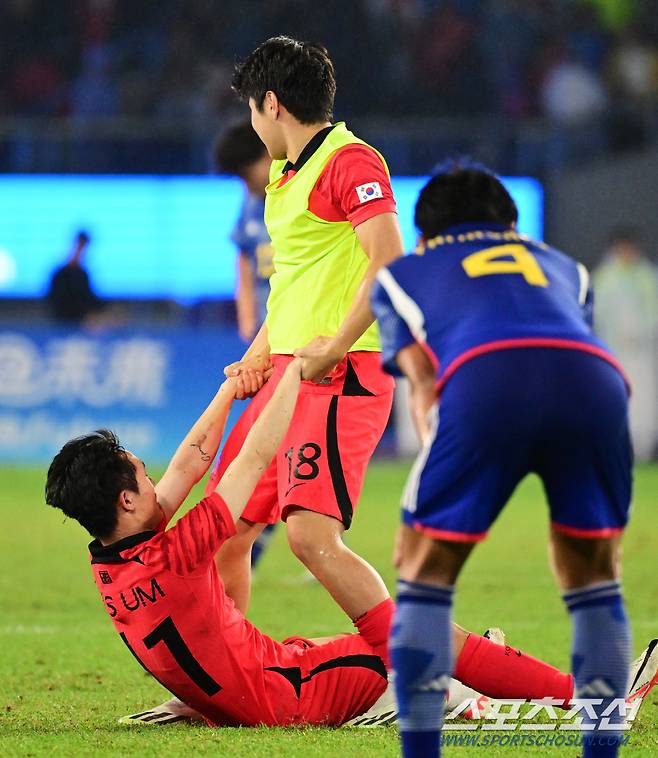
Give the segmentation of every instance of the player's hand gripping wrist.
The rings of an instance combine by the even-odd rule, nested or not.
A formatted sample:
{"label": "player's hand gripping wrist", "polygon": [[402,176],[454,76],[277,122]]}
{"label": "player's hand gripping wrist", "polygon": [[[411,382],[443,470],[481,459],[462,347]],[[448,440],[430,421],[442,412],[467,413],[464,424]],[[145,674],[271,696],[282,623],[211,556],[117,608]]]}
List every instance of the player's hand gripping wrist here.
{"label": "player's hand gripping wrist", "polygon": [[236,382],[235,399],[241,400],[255,395],[272,374],[273,368],[268,355],[266,362],[259,356],[255,359],[248,359],[236,362],[225,367],[224,372],[228,379],[234,379]]}
{"label": "player's hand gripping wrist", "polygon": [[305,346],[294,351],[295,356],[302,359],[302,379],[315,382],[320,382],[333,371],[344,356],[346,352],[334,337],[319,336]]}

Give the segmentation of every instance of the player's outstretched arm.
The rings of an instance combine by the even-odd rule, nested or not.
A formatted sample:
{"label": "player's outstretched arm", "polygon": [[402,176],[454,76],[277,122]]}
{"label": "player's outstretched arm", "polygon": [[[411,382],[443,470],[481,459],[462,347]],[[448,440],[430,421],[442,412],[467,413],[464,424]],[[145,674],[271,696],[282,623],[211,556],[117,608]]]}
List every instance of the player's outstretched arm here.
{"label": "player's outstretched arm", "polygon": [[301,360],[295,359],[288,366],[273,395],[252,427],[239,454],[230,464],[217,486],[216,491],[224,500],[236,521],[241,515],[246,504],[261,476],[271,461],[282,441],[287,430],[294,411],[301,379]]}
{"label": "player's outstretched arm", "polygon": [[224,371],[226,376],[237,380],[236,399],[241,400],[256,394],[272,373],[268,332],[266,324],[264,322],[241,360],[225,367]]}
{"label": "player's outstretched arm", "polygon": [[424,349],[416,342],[415,342],[404,347],[397,353],[396,361],[400,370],[409,380],[411,392],[411,413],[420,440],[423,444],[427,441],[430,431],[428,416],[429,411],[436,401],[436,379],[435,370]]}
{"label": "player's outstretched arm", "polygon": [[158,502],[169,520],[184,501],[192,488],[206,473],[217,452],[236,389],[236,379],[226,379],[209,405],[192,427],[181,443],[171,460],[164,475],[156,486]]}
{"label": "player's outstretched arm", "polygon": [[403,244],[396,214],[391,212],[377,215],[358,225],[355,229],[355,233],[370,261],[351,307],[347,314],[336,335],[322,342],[316,341],[295,351],[296,355],[304,358],[304,379],[320,382],[346,354],[352,346],[373,322],[374,318],[369,303],[369,295],[372,285],[379,270],[403,254]]}

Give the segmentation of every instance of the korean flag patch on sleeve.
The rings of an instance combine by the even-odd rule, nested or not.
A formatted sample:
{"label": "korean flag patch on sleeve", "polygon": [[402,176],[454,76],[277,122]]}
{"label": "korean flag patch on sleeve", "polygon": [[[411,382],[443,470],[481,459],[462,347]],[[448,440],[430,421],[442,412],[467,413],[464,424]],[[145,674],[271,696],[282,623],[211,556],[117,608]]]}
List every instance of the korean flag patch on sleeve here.
{"label": "korean flag patch on sleeve", "polygon": [[364,203],[374,199],[383,198],[382,190],[379,182],[373,182],[365,184],[356,187],[356,190],[360,203]]}

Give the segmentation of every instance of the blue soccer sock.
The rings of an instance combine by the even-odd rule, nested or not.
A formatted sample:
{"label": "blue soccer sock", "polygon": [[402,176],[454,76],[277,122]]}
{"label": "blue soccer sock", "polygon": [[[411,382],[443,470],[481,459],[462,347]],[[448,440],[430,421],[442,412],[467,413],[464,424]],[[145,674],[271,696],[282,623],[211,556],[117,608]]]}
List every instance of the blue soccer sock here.
{"label": "blue soccer sock", "polygon": [[[572,668],[575,680],[575,697],[579,699],[602,698],[602,704],[593,706],[598,718],[588,718],[582,711],[583,723],[596,724],[595,731],[583,731],[584,743],[584,758],[616,756],[622,732],[615,730],[603,730],[600,717],[617,699],[626,699],[631,649],[630,630],[624,607],[620,584],[616,581],[607,581],[566,592],[563,597],[571,615],[573,627]],[[609,715],[610,724],[623,724],[624,719],[616,707],[614,714]]]}
{"label": "blue soccer sock", "polygon": [[452,640],[451,625],[452,587],[441,588],[424,584],[400,581],[398,585],[397,606],[390,638],[390,651],[399,710],[399,724],[404,758],[432,758],[439,755],[439,739],[443,716],[445,697],[452,671]]}

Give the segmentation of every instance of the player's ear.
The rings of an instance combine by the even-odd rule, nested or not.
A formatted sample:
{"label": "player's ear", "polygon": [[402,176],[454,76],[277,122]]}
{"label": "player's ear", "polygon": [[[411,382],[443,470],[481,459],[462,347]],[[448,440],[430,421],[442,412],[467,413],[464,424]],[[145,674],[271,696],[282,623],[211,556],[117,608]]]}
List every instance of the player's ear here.
{"label": "player's ear", "polygon": [[278,119],[281,106],[277,96],[273,91],[267,91],[263,103],[263,110],[270,120],[276,120]]}
{"label": "player's ear", "polygon": [[118,500],[118,507],[127,512],[134,512],[135,510],[134,493],[129,490],[123,490],[119,493]]}

